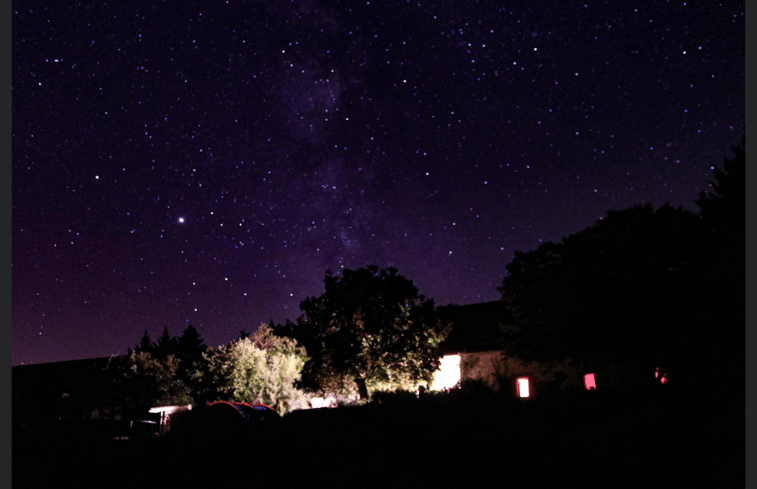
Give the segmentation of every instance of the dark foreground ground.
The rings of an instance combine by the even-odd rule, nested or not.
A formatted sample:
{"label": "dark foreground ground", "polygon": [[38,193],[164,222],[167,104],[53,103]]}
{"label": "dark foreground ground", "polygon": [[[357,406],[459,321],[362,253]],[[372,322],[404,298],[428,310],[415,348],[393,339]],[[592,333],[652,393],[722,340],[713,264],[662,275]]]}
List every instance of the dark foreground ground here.
{"label": "dark foreground ground", "polygon": [[400,488],[435,487],[585,487],[622,488],[686,487],[717,488],[744,487],[744,403],[726,407],[716,402],[677,398],[669,395],[637,396],[590,393],[523,401],[485,396],[461,398],[390,399],[381,404],[297,412],[238,436],[198,439],[190,420],[167,435],[150,439],[115,440],[92,433],[17,430],[13,432],[12,475],[14,488],[158,488],[243,487],[275,488],[338,487]]}

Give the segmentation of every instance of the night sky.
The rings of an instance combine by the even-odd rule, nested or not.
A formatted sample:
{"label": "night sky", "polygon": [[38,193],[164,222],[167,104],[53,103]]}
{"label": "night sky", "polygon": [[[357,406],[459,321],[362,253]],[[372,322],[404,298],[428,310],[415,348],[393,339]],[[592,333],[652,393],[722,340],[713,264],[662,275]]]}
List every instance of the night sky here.
{"label": "night sky", "polygon": [[647,203],[697,209],[694,201],[745,130],[745,28],[744,1],[395,1],[122,1],[81,3],[26,0],[12,4],[12,365],[123,354],[147,330],[155,340],[165,327],[176,336],[191,322],[210,347],[226,343],[263,322],[296,319],[302,299],[323,293],[325,271],[368,266],[395,267],[438,305],[493,301],[515,251],[529,251],[592,225],[607,212]]}

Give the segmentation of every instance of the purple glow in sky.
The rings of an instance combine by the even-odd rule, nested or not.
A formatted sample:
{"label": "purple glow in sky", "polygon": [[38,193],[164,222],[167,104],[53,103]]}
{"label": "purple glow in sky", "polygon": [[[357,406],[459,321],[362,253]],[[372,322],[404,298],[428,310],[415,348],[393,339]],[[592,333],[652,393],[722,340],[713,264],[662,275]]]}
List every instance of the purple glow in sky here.
{"label": "purple glow in sky", "polygon": [[135,345],[146,329],[155,339],[166,326],[176,336],[191,322],[210,346],[226,343],[263,322],[296,319],[302,299],[322,293],[326,269],[394,266],[438,305],[493,301],[515,251],[526,251],[584,229],[609,211],[646,203],[675,205],[696,211],[695,199],[743,133],[745,121],[745,2],[544,2],[342,2],[198,1],[62,3],[32,0],[12,4],[12,365],[111,355]]}

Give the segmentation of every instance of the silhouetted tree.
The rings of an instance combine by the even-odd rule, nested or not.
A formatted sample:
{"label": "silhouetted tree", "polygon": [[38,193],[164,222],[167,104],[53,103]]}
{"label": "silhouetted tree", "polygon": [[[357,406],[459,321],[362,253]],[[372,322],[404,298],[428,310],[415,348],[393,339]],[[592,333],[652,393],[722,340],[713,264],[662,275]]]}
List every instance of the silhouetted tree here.
{"label": "silhouetted tree", "polygon": [[692,324],[692,297],[687,293],[692,287],[692,263],[696,260],[698,243],[701,233],[697,215],[683,210],[665,206],[655,211],[650,204],[607,213],[607,217],[585,230],[563,239],[561,243],[546,243],[534,251],[526,253],[517,252],[513,261],[507,265],[507,274],[499,290],[514,318],[505,328],[510,354],[525,360],[557,364],[568,357],[588,368],[600,368],[616,365],[645,368],[651,373],[656,365],[662,367],[671,364],[686,340],[687,330]]}
{"label": "silhouetted tree", "polygon": [[176,343],[176,347],[180,357],[184,359],[189,358],[194,359],[201,358],[203,351],[207,348],[198,331],[192,324],[189,324],[180,337],[177,338]]}
{"label": "silhouetted tree", "polygon": [[710,283],[718,283],[718,287],[729,295],[743,297],[745,273],[745,145],[743,137],[741,145],[732,147],[735,157],[725,158],[722,169],[715,166],[713,172],[714,179],[710,181],[711,191],[701,193],[697,203],[701,209],[700,213],[706,233],[706,246],[703,259],[705,263],[704,272]]}
{"label": "silhouetted tree", "polygon": [[701,209],[700,213],[707,229],[712,234],[712,238],[723,241],[743,247],[745,235],[745,140],[743,136],[740,144],[731,148],[735,156],[731,158],[724,158],[724,163],[722,167],[713,167],[713,180],[709,181],[712,191],[702,192],[697,202]]}
{"label": "silhouetted tree", "polygon": [[207,372],[207,363],[202,354],[207,349],[197,330],[190,323],[179,338],[171,337],[166,327],[157,342],[152,342],[146,330],[134,351],[129,350],[126,358],[119,360],[117,368],[120,372],[119,381],[115,387],[125,399],[127,407],[143,409],[163,404],[186,404],[200,398],[205,389],[203,383],[203,373]]}
{"label": "silhouetted tree", "polygon": [[[709,375],[706,382],[713,387],[720,386],[723,395],[743,392],[745,364],[744,344],[745,339],[745,142],[742,136],[741,144],[732,147],[734,158],[725,158],[722,168],[715,166],[710,184],[712,191],[702,192],[697,200],[705,233],[700,261],[701,279],[698,291],[699,317],[703,333],[701,349],[713,366],[704,373]],[[744,402],[735,399],[736,405]]]}
{"label": "silhouetted tree", "polygon": [[125,408],[141,410],[162,405],[187,404],[192,402],[189,387],[175,374],[179,368],[179,360],[173,355],[169,355],[164,358],[158,358],[149,352],[139,352],[133,351],[125,361],[121,369],[123,377],[118,387],[123,394]]}
{"label": "silhouetted tree", "polygon": [[158,339],[153,350],[154,355],[159,358],[165,358],[169,355],[175,355],[177,351],[177,339],[171,336],[168,331],[165,326],[163,332]]}
{"label": "silhouetted tree", "polygon": [[139,342],[135,347],[135,352],[140,353],[153,351],[154,345],[148,332],[145,329],[145,331]]}
{"label": "silhouetted tree", "polygon": [[345,392],[356,388],[361,398],[367,398],[369,387],[373,389],[406,387],[413,383],[428,382],[439,365],[438,347],[448,331],[437,317],[433,302],[421,295],[411,281],[398,274],[396,269],[380,270],[374,266],[355,270],[345,269],[340,277],[327,272],[325,279],[325,293],[318,297],[309,297],[299,305],[304,314],[294,323],[289,322],[283,328],[305,346],[310,357],[303,370],[303,385],[310,391]]}
{"label": "silhouetted tree", "polygon": [[190,394],[196,403],[201,400],[204,389],[202,384],[203,374],[207,372],[207,363],[203,356],[207,348],[198,331],[192,324],[189,324],[182,334],[182,335],[175,339],[175,346],[176,356],[179,361],[179,367],[176,373],[177,377],[190,389]]}

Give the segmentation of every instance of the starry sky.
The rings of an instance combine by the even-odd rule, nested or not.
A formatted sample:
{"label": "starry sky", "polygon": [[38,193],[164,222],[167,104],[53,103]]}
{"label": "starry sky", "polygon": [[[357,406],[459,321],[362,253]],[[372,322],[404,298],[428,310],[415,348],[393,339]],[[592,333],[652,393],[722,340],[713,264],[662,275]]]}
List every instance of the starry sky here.
{"label": "starry sky", "polygon": [[155,338],[166,328],[176,336],[191,322],[209,346],[224,344],[264,322],[296,319],[302,299],[323,293],[325,271],[368,266],[395,267],[439,306],[493,301],[515,251],[529,251],[595,224],[607,211],[648,203],[698,210],[694,201],[745,130],[745,28],[744,1],[397,1],[143,1],[62,2],[27,0],[12,4],[12,365],[124,354],[146,330]]}

